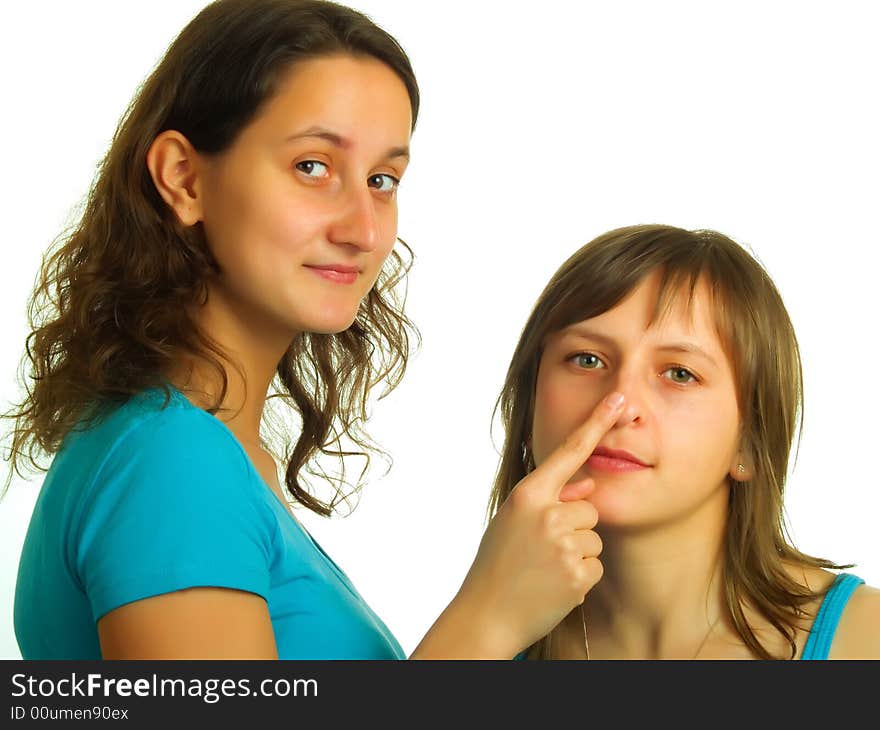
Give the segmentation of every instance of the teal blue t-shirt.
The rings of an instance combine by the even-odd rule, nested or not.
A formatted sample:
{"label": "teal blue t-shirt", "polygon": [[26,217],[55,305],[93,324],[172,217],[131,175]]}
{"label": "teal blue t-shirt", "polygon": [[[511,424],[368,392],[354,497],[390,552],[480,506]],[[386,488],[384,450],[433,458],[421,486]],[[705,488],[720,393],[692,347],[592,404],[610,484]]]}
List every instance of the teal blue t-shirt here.
{"label": "teal blue t-shirt", "polygon": [[163,390],[143,391],[86,430],[70,432],[50,467],[37,500],[22,551],[15,592],[14,621],[16,636],[23,659],[101,659],[96,623],[107,612],[133,601],[187,588],[211,586],[249,591],[267,600],[279,656],[283,659],[406,659],[405,654],[390,631],[364,601],[343,571],[331,560],[265,483],[232,433],[220,420],[193,405],[174,388],[167,406]]}

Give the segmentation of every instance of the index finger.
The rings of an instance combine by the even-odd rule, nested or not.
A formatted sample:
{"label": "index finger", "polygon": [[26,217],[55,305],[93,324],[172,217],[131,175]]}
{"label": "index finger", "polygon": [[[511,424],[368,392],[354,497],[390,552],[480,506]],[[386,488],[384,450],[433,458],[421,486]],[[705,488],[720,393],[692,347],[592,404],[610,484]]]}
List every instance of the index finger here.
{"label": "index finger", "polygon": [[584,423],[568,436],[531,474],[541,473],[541,481],[545,482],[547,491],[557,497],[570,478],[582,467],[604,435],[615,423],[623,407],[624,395],[614,392],[599,403]]}

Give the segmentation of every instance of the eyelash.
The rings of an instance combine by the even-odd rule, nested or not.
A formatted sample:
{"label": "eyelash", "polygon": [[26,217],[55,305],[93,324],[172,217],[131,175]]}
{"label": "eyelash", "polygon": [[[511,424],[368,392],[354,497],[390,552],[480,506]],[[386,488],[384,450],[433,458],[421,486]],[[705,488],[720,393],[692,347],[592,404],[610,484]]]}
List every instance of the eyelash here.
{"label": "eyelash", "polygon": [[679,385],[686,385],[693,382],[696,383],[700,383],[701,379],[689,369],[682,366],[672,365],[663,372],[676,371],[682,371],[690,376],[691,380],[684,382],[672,381]]}
{"label": "eyelash", "polygon": [[325,163],[318,160],[312,160],[303,160],[299,162],[295,163],[294,168],[308,177],[312,178],[313,176],[311,175],[309,170],[302,169],[302,166],[310,166],[319,165],[328,168],[329,166]]}
{"label": "eyelash", "polygon": [[369,177],[368,179],[368,185],[371,180],[378,178],[386,178],[392,181],[392,186],[391,190],[384,191],[382,190],[378,191],[380,192],[392,195],[398,190],[400,183],[400,179],[390,174],[386,173],[378,173]]}
{"label": "eyelash", "polygon": [[[388,173],[377,173],[370,176],[367,180],[368,186],[378,190],[379,193],[392,198],[400,186],[400,179]],[[310,174],[310,170],[305,170],[301,168],[304,166],[310,166],[319,165],[328,168],[327,163],[317,160],[307,160],[303,160],[294,164],[295,169],[311,179],[321,179]],[[392,186],[390,190],[382,190],[369,183],[378,178],[386,178],[392,182]]]}
{"label": "eyelash", "polygon": [[[687,385],[691,383],[702,383],[701,378],[694,373],[688,368],[675,364],[671,364],[662,372],[665,373],[672,371],[682,371],[688,375],[691,379],[685,382],[674,381],[670,378],[671,381],[677,385]],[[590,357],[594,358],[603,364],[603,368],[579,368],[583,370],[590,370],[603,369],[606,367],[604,362],[597,354],[590,352],[578,352],[570,355],[566,359],[567,362],[572,362],[581,357]]]}

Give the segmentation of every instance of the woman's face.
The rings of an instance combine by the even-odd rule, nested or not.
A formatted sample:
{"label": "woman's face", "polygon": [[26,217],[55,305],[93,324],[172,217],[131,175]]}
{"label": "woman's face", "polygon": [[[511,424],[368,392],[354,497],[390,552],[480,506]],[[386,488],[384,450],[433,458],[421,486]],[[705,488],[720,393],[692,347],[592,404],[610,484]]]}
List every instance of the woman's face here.
{"label": "woman's face", "polygon": [[363,298],[368,294],[397,238],[396,187],[406,168],[412,121],[410,100],[405,85],[389,67],[372,58],[335,55],[297,63],[282,81],[276,94],[223,154],[204,158],[201,179],[202,220],[208,242],[222,272],[208,293],[255,330],[262,327],[292,334],[301,331],[335,334],[351,326]]}
{"label": "woman's face", "polygon": [[676,299],[666,316],[649,325],[657,297],[659,275],[649,276],[617,306],[600,315],[573,325],[549,336],[539,365],[531,447],[537,465],[572,432],[607,394],[617,390],[626,396],[625,410],[575,478],[594,477],[597,488],[589,499],[598,510],[600,525],[623,527],[654,527],[701,514],[704,509],[721,516],[727,512],[727,474],[737,476],[740,418],[733,372],[714,325],[709,291],[703,281],[698,286],[689,312],[685,294]]}

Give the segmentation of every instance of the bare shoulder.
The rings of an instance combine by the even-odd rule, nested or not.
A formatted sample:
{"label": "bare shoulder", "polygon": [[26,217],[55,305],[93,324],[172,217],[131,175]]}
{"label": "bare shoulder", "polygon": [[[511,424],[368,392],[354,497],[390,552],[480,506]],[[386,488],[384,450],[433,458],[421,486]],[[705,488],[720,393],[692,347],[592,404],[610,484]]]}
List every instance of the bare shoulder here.
{"label": "bare shoulder", "polygon": [[861,584],[853,593],[844,610],[835,636],[830,655],[831,659],[880,659],[880,588]]}

